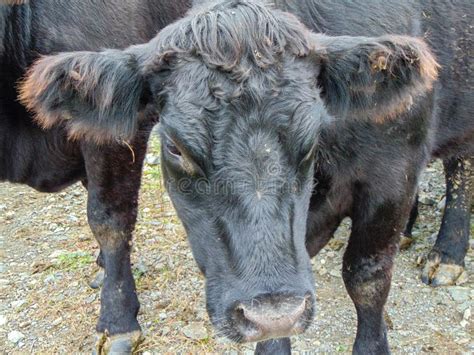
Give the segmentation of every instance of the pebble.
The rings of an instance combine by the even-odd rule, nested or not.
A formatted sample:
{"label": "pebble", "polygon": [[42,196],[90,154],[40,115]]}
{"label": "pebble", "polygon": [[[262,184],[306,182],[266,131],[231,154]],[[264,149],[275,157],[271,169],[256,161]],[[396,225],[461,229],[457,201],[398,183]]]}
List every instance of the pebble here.
{"label": "pebble", "polygon": [[26,300],[22,299],[23,300],[19,300],[11,302],[11,306],[14,308],[18,308],[25,304],[26,302]]}
{"label": "pebble", "polygon": [[433,206],[437,204],[437,202],[433,199],[426,196],[424,196],[419,199],[419,202],[424,205]]}
{"label": "pebble", "polygon": [[468,288],[456,286],[455,287],[451,287],[447,288],[447,290],[453,300],[460,303],[468,301],[470,297],[470,292],[472,291]]}
{"label": "pebble", "polygon": [[160,163],[160,157],[156,155],[151,154],[147,154],[145,160],[145,162],[149,165],[159,165]]}
{"label": "pebble", "polygon": [[27,321],[21,322],[19,325],[20,328],[25,328],[31,325],[31,323],[28,319]]}
{"label": "pebble", "polygon": [[446,203],[446,197],[442,197],[444,198],[437,204],[437,208],[439,211],[443,211],[445,207]]}
{"label": "pebble", "polygon": [[5,325],[7,323],[7,319],[6,316],[2,315],[0,315],[0,327]]}
{"label": "pebble", "polygon": [[46,278],[45,276],[44,283],[51,283],[55,281],[56,277],[54,274],[52,274],[48,275]]}
{"label": "pebble", "polygon": [[466,301],[458,305],[456,308],[459,313],[464,314],[464,312],[472,306],[474,302],[470,301]]}
{"label": "pebble", "polygon": [[471,309],[469,308],[465,310],[463,315],[463,319],[467,321],[470,319],[471,315]]}
{"label": "pebble", "polygon": [[332,269],[329,273],[330,275],[334,277],[341,278],[341,272],[338,268],[337,271],[335,268],[333,271]]}
{"label": "pebble", "polygon": [[56,326],[62,323],[63,319],[64,318],[60,317],[56,319],[52,322],[53,327],[54,326]]}
{"label": "pebble", "polygon": [[93,294],[89,295],[87,298],[86,297],[84,301],[88,304],[89,304],[93,303],[96,299],[96,294]]}
{"label": "pebble", "polygon": [[200,340],[207,339],[208,337],[208,333],[206,328],[205,327],[203,322],[192,322],[183,328],[183,334],[187,337],[194,340]]}
{"label": "pebble", "polygon": [[13,343],[15,344],[17,343],[25,337],[24,334],[18,331],[11,331],[8,335],[8,340]]}

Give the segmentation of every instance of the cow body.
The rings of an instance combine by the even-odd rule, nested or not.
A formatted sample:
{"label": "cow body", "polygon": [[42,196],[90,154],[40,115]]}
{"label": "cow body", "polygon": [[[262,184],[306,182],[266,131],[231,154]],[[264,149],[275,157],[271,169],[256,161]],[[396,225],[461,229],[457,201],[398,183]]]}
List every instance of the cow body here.
{"label": "cow body", "polygon": [[[289,351],[290,343],[286,337],[305,330],[313,314],[315,298],[310,260],[330,239],[343,217],[352,218],[352,229],[342,268],[343,280],[357,310],[358,328],[354,353],[389,353],[382,311],[389,292],[392,266],[402,228],[413,202],[420,173],[434,151],[445,151],[444,146],[455,144],[458,131],[439,133],[445,123],[440,115],[442,96],[454,98],[443,86],[443,80],[450,82],[452,75],[443,73],[444,67],[459,60],[464,52],[455,50],[449,37],[437,43],[450,19],[436,17],[449,9],[466,13],[470,7],[466,0],[454,8],[441,2],[412,3],[401,1],[389,4],[376,0],[371,2],[279,1],[275,5],[300,17],[306,27],[293,15],[268,7],[258,0],[236,0],[199,2],[187,17],[165,28],[150,42],[118,51],[66,53],[38,60],[21,89],[22,102],[38,113],[38,122],[47,128],[63,127],[69,135],[91,141],[128,140],[134,138],[146,111],[160,112],[163,175],[171,198],[187,232],[196,261],[206,277],[207,310],[216,329],[234,341],[259,341],[257,353]],[[434,33],[433,45],[441,65],[440,84],[435,84],[438,66],[427,44],[411,36],[421,36]],[[106,261],[114,256],[118,238],[103,238],[106,271],[115,269]],[[451,125],[464,125],[463,133],[472,134],[472,123],[467,116],[450,117]],[[456,148],[470,152],[471,143],[467,140]],[[307,27],[327,35],[311,33]],[[472,50],[468,39],[465,51]],[[465,95],[473,94],[459,86]],[[124,120],[119,112],[127,112]]]}
{"label": "cow body", "polygon": [[[108,347],[115,351],[129,351],[137,344],[140,328],[136,320],[138,304],[129,261],[130,241],[137,214],[137,204],[142,165],[149,133],[153,125],[153,117],[141,124],[137,134],[127,145],[116,142],[105,147],[100,147],[94,143],[68,139],[65,127],[56,127],[45,131],[34,122],[34,115],[29,113],[18,101],[17,85],[30,64],[40,56],[71,50],[99,50],[103,48],[123,48],[132,44],[145,42],[151,38],[164,26],[182,15],[190,4],[186,1],[150,1],[146,0],[126,1],[76,1],[60,2],[35,0],[23,5],[13,6],[0,5],[0,180],[26,184],[42,192],[55,192],[80,180],[88,190],[88,219],[93,232],[101,247],[100,265],[107,266],[108,273],[102,293],[102,309],[97,330],[103,337],[98,344],[100,349]],[[111,342],[110,337],[122,335],[120,339]],[[116,286],[123,284],[123,289]]]}

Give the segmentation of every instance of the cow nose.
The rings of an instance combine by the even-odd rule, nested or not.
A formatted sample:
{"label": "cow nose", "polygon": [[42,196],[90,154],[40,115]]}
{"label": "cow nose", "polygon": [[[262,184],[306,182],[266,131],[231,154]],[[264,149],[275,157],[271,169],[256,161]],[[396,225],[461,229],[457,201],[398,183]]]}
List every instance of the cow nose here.
{"label": "cow nose", "polygon": [[242,334],[244,343],[291,336],[303,332],[308,324],[312,314],[312,307],[310,297],[266,296],[266,297],[255,299],[249,302],[239,303],[234,310],[234,314],[238,330]]}

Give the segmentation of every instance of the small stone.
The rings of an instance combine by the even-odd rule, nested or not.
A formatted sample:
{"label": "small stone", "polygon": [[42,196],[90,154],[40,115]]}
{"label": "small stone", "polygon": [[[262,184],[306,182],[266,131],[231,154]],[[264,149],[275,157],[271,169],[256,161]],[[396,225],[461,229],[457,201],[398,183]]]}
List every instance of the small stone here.
{"label": "small stone", "polygon": [[13,343],[16,344],[25,337],[21,332],[17,331],[13,331],[8,334],[8,340]]}
{"label": "small stone", "polygon": [[191,339],[196,340],[203,340],[208,338],[208,333],[206,328],[205,327],[203,322],[193,322],[183,328],[183,332],[185,336]]}
{"label": "small stone", "polygon": [[57,326],[62,323],[63,319],[64,318],[60,317],[56,319],[52,322],[52,324],[53,326]]}
{"label": "small stone", "polygon": [[341,278],[341,271],[337,269],[338,270],[334,269],[336,270],[331,270],[329,273],[330,275],[334,277]]}
{"label": "small stone", "polygon": [[147,154],[145,160],[145,162],[149,165],[159,165],[160,163],[160,157],[156,155],[151,154]]}
{"label": "small stone", "polygon": [[470,296],[470,289],[456,286],[457,287],[448,287],[447,290],[451,297],[455,302],[460,302],[460,303],[468,301]]}
{"label": "small stone", "polygon": [[464,329],[469,323],[469,322],[465,320],[462,320],[460,323],[460,324]]}
{"label": "small stone", "polygon": [[444,198],[437,204],[437,208],[439,211],[443,211],[445,209],[446,201],[446,197],[442,197]]}
{"label": "small stone", "polygon": [[29,321],[25,321],[19,324],[20,329],[21,327],[22,329],[27,327],[31,325],[31,322]]}
{"label": "small stone", "polygon": [[471,315],[471,309],[469,308],[465,310],[463,315],[463,319],[467,321],[470,319]]}
{"label": "small stone", "polygon": [[15,212],[9,211],[11,212],[7,212],[5,215],[5,219],[8,220],[12,220],[15,215]]}
{"label": "small stone", "polygon": [[419,202],[424,205],[433,206],[437,204],[435,200],[426,196],[424,196],[419,199]]}
{"label": "small stone", "polygon": [[96,299],[96,294],[92,294],[88,296],[84,301],[88,304],[89,304],[93,303]]}
{"label": "small stone", "polygon": [[55,281],[56,277],[54,274],[52,274],[48,275],[46,278],[45,276],[44,283],[51,283]]}
{"label": "small stone", "polygon": [[6,316],[2,315],[0,315],[0,327],[5,325],[7,323],[7,319]]}
{"label": "small stone", "polygon": [[460,304],[456,307],[457,311],[461,314],[465,314],[463,313],[472,306],[474,305],[472,301],[467,301]]}
{"label": "small stone", "polygon": [[172,330],[168,327],[166,326],[162,328],[161,331],[161,335],[164,336],[168,334],[170,334],[168,333]]}
{"label": "small stone", "polygon": [[11,302],[11,306],[15,309],[20,307],[26,303],[26,300],[19,300]]}
{"label": "small stone", "polygon": [[463,271],[456,281],[456,283],[455,283],[457,286],[462,285],[468,282],[469,281],[469,277],[467,272],[465,271]]}
{"label": "small stone", "polygon": [[167,318],[167,314],[164,312],[160,312],[159,315],[160,320],[163,320]]}

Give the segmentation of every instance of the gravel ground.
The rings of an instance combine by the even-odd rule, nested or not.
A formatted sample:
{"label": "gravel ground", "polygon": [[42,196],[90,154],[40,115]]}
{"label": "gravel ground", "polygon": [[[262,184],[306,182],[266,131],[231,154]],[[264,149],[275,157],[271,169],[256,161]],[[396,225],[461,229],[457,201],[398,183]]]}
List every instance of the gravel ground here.
{"label": "gravel ground", "polygon": [[[94,262],[97,248],[85,219],[86,192],[79,184],[57,194],[40,194],[27,187],[2,183],[0,189],[0,350],[7,352],[56,352],[89,351],[93,348],[95,323],[99,308],[99,292],[88,287],[88,282],[96,270]],[[146,353],[203,352],[245,353],[254,350],[252,345],[236,346],[216,337],[206,314],[203,290],[203,279],[195,265],[183,231],[160,182],[160,171],[155,157],[150,156],[144,172],[139,219],[135,235],[134,269],[141,306],[139,320],[147,337],[140,349]],[[391,293],[387,307],[390,323],[389,340],[394,353],[474,353],[474,329],[470,313],[474,307],[473,277],[474,273],[474,253],[471,245],[467,259],[467,268],[472,279],[463,285],[436,289],[423,285],[419,279],[418,257],[428,254],[441,219],[441,204],[444,189],[440,163],[429,167],[423,178],[421,197],[422,201],[421,215],[414,232],[416,240],[410,250],[400,253],[397,258]],[[293,340],[293,350],[332,353],[347,353],[351,351],[356,329],[356,315],[352,304],[345,290],[340,274],[343,249],[351,224],[346,221],[333,240],[313,261],[317,291],[317,313],[313,324],[307,332]],[[156,154],[157,142],[151,145],[151,154]]]}

